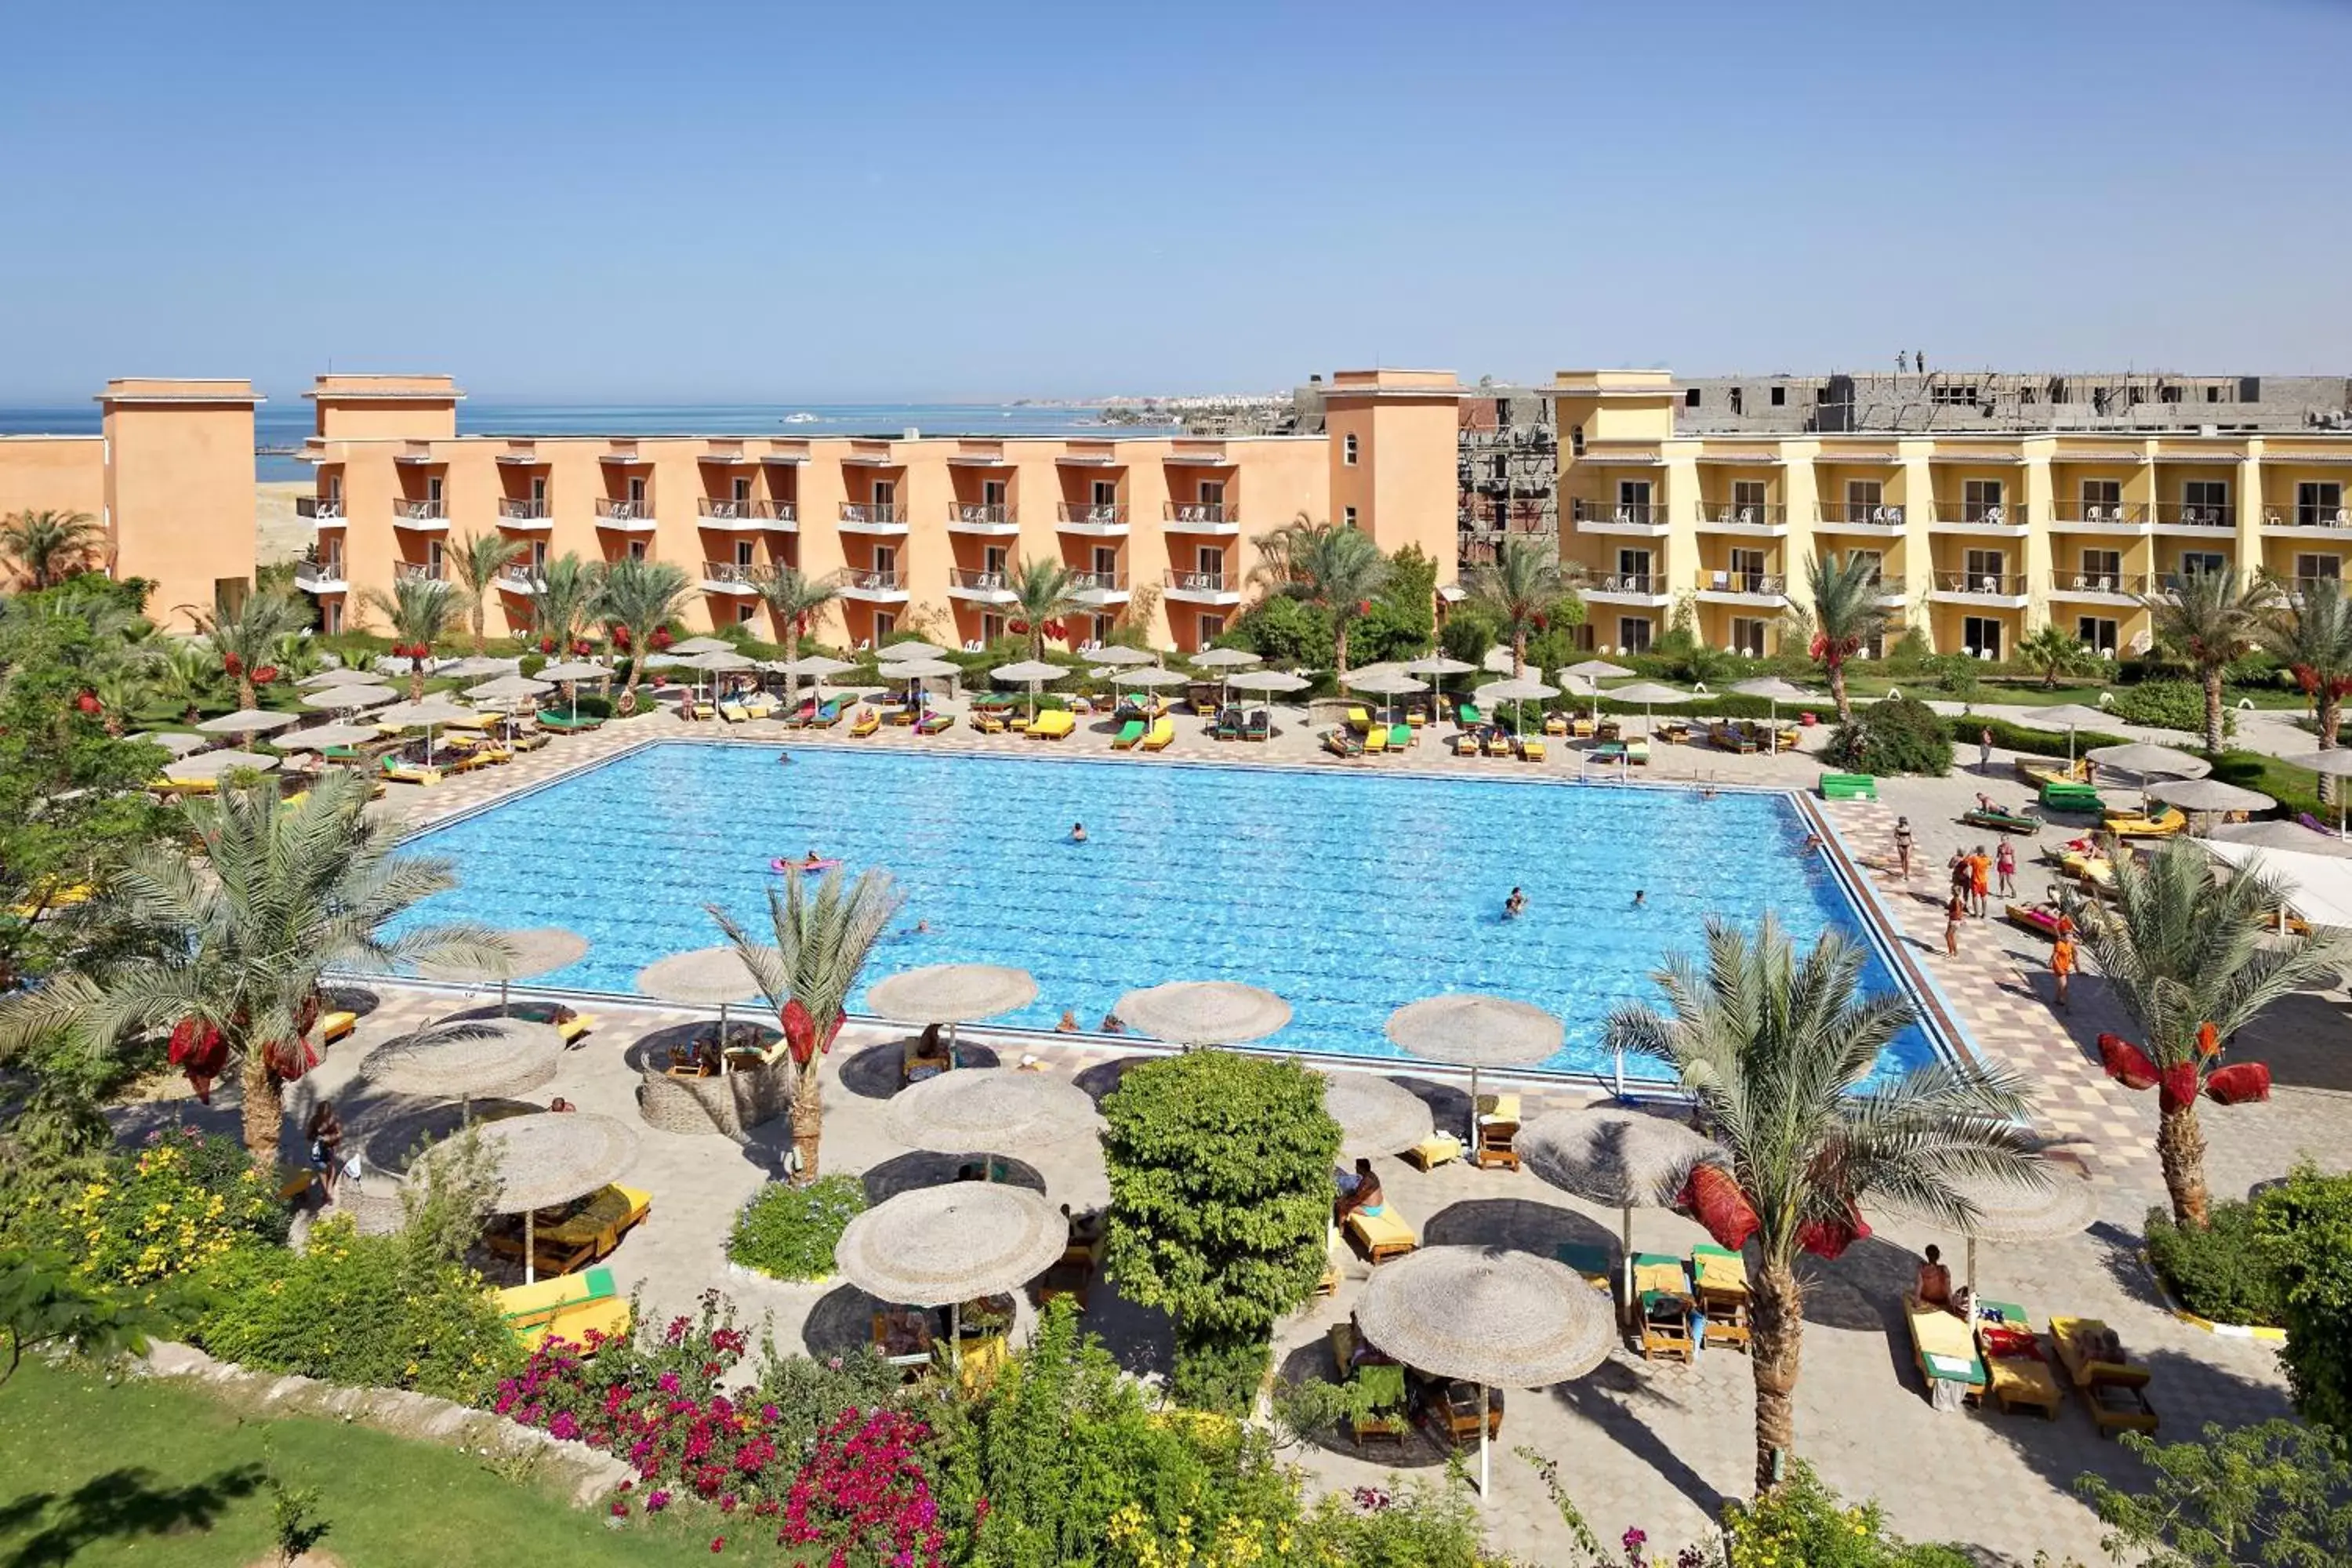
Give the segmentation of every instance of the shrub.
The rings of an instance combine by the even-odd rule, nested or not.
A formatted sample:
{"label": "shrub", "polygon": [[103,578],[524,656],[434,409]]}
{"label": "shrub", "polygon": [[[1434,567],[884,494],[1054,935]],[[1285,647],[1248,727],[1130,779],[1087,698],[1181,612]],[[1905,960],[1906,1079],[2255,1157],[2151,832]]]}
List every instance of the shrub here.
{"label": "shrub", "polygon": [[1489,609],[1475,601],[1466,601],[1451,608],[1439,636],[1439,646],[1446,657],[1478,666],[1500,637],[1499,622]]}
{"label": "shrub", "polygon": [[2275,1280],[2287,1342],[2280,1356],[2288,1374],[2297,1411],[2307,1419],[2331,1428],[2339,1440],[2352,1439],[2352,1177],[2325,1174],[2308,1163],[2298,1163],[2285,1182],[2261,1194],[2252,1203],[2254,1234]]}
{"label": "shrub", "polygon": [[1906,676],[1924,668],[1933,656],[1932,646],[1923,627],[1915,625],[1906,628],[1900,637],[1887,650],[1883,666],[1888,673]]}
{"label": "shrub", "polygon": [[1965,698],[1973,696],[1981,687],[1982,662],[1963,653],[1953,653],[1932,657],[1927,663],[1927,669],[1938,689],[1954,696]]}
{"label": "shrub", "polygon": [[2131,724],[2199,732],[2204,728],[2205,705],[2203,689],[2194,681],[2158,679],[2116,689],[2113,709],[2120,719]]}
{"label": "shrub", "polygon": [[867,1206],[863,1184],[855,1177],[835,1173],[798,1187],[780,1183],[769,1183],[739,1214],[727,1247],[731,1262],[782,1280],[814,1280],[831,1274],[835,1247],[848,1223]]}
{"label": "shrub", "polygon": [[1782,1568],[1794,1563],[1808,1568],[1970,1568],[1976,1558],[1961,1550],[1939,1545],[1911,1545],[1886,1530],[1883,1511],[1874,1500],[1845,1506],[1804,1461],[1796,1461],[1782,1486],[1750,1503],[1732,1503],[1726,1510],[1724,1521],[1727,1568]]}
{"label": "shrub", "polygon": [[273,1248],[286,1238],[289,1219],[271,1178],[256,1168],[239,1141],[181,1128],[152,1134],[145,1147],[110,1157],[97,1178],[66,1201],[57,1215],[55,1238],[88,1279],[152,1295],[153,1286],[199,1274],[242,1248]]}
{"label": "shrub", "polygon": [[1908,773],[1942,776],[1949,773],[1953,758],[1953,741],[1946,723],[1925,703],[1914,698],[1890,698],[1855,708],[1852,720],[1836,727],[1822,754],[1833,769],[1881,776]]}
{"label": "shrub", "polygon": [[2242,1200],[2226,1200],[2211,1205],[2210,1228],[2200,1230],[2178,1226],[2165,1208],[2150,1208],[2145,1228],[2150,1261],[2169,1290],[2190,1312],[2215,1321],[2238,1324],[2276,1325],[2283,1320],[2284,1304],[2281,1278],[2269,1252],[2260,1245],[2255,1206]]}
{"label": "shrub", "polygon": [[[2032,755],[2065,757],[2069,746],[2066,731],[2037,729],[2000,718],[1969,711],[1947,720],[1947,728],[1954,742],[1964,748],[1976,745],[1984,731],[1990,730],[1997,748]],[[2082,730],[2075,731],[2073,742],[2075,756],[2096,747],[2126,743],[2123,736]]]}
{"label": "shrub", "polygon": [[1229,636],[1272,665],[1329,669],[1335,658],[1334,637],[1328,616],[1320,609],[1286,595],[1272,595],[1238,618],[1229,629]]}

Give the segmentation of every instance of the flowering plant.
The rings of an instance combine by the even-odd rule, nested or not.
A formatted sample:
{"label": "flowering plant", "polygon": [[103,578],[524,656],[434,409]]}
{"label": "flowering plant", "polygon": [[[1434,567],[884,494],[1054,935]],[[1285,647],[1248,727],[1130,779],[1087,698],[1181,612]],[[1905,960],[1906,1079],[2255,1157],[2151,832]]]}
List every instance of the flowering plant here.
{"label": "flowering plant", "polygon": [[242,1246],[282,1242],[288,1227],[270,1179],[256,1170],[240,1144],[183,1126],[152,1133],[144,1147],[112,1157],[100,1175],[67,1200],[58,1216],[59,1240],[79,1259],[78,1273],[112,1284],[147,1288],[204,1269]]}

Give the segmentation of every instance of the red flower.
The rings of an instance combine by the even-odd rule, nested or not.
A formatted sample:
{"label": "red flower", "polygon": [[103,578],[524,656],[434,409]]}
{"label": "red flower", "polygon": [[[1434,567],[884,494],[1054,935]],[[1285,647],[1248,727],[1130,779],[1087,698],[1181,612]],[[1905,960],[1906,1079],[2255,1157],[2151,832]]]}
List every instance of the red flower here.
{"label": "red flower", "polygon": [[243,660],[237,653],[232,651],[223,655],[223,669],[233,678],[239,676],[244,668]]}
{"label": "red flower", "polygon": [[1356,606],[1356,615],[1360,616],[1368,616],[1371,607],[1370,600],[1359,600]]}
{"label": "red flower", "polygon": [[556,649],[556,640],[551,637],[539,638],[538,648],[542,655],[552,655]]}
{"label": "red flower", "polygon": [[96,716],[101,710],[101,705],[94,693],[84,689],[75,700],[75,707],[85,715]]}
{"label": "red flower", "polygon": [[263,666],[253,671],[252,679],[257,685],[268,685],[278,679],[279,671],[275,666]]}
{"label": "red flower", "polygon": [[674,638],[667,627],[656,627],[649,636],[649,645],[652,649],[658,651],[666,649],[672,645]]}

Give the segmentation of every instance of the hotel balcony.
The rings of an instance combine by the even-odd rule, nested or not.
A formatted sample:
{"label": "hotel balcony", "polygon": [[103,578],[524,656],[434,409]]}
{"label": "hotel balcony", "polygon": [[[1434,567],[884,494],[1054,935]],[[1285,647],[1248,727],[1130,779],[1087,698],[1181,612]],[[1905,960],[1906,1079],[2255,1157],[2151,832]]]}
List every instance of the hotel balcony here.
{"label": "hotel balcony", "polygon": [[2021,539],[2028,533],[2028,512],[2025,505],[1950,503],[1938,501],[1933,505],[1930,525],[1931,532]]}
{"label": "hotel balcony", "polygon": [[2158,502],[2154,509],[2154,529],[2157,533],[2179,537],[2210,537],[2218,532],[2232,531],[2237,524],[2233,506]]}
{"label": "hotel balcony", "polygon": [[757,573],[755,567],[732,562],[704,561],[701,572],[701,585],[705,591],[750,597],[758,592],[754,583]]}
{"label": "hotel balcony", "polygon": [[2105,574],[2053,571],[2050,580],[2049,595],[2050,599],[2126,606],[2137,606],[2142,596],[2153,591],[2153,580],[2148,574],[2120,573]]}
{"label": "hotel balcony", "polygon": [[849,569],[843,573],[836,584],[843,598],[863,602],[885,604],[905,603],[909,596],[905,575],[896,570],[885,571]]}
{"label": "hotel balcony", "polygon": [[298,587],[306,592],[320,595],[334,595],[347,592],[349,585],[345,577],[342,559],[339,556],[331,556],[322,560],[305,560],[296,563],[295,580]]}
{"label": "hotel balcony", "polygon": [[1779,574],[1721,570],[1700,570],[1693,583],[1698,600],[1710,603],[1779,607],[1788,605],[1786,576]]}
{"label": "hotel balcony", "polygon": [[2292,534],[2305,531],[2352,531],[2352,509],[2343,505],[2293,504],[2264,507],[2262,528],[2265,534]]}
{"label": "hotel balcony", "polygon": [[1016,509],[1003,504],[971,504],[951,503],[948,510],[948,529],[952,532],[991,537],[1018,536],[1020,530]]}
{"label": "hotel balcony", "polygon": [[2053,508],[2049,525],[2055,531],[2125,536],[2143,536],[2150,531],[2149,509],[2137,505],[2084,506],[2078,504],[2059,504]]}
{"label": "hotel balcony", "polygon": [[2297,608],[2304,607],[2306,597],[2315,585],[2324,582],[2329,584],[2340,596],[2347,592],[2346,584],[2340,577],[2294,577],[2282,580],[2281,587],[2284,596],[2290,605]]}
{"label": "hotel balcony", "polygon": [[861,503],[845,502],[840,504],[839,527],[842,532],[871,535],[903,536],[908,531],[908,518],[905,509],[891,503]]}
{"label": "hotel balcony", "polygon": [[1008,584],[1007,574],[1003,571],[977,571],[951,567],[948,590],[950,596],[970,602],[1000,605],[1015,603],[1016,597]]}
{"label": "hotel balcony", "polygon": [[1748,537],[1782,537],[1788,533],[1787,508],[1780,504],[1731,505],[1701,503],[1697,510],[1697,531]]}
{"label": "hotel balcony", "polygon": [[1124,573],[1111,572],[1076,571],[1071,574],[1071,589],[1076,602],[1082,606],[1094,607],[1128,602],[1131,594]]}
{"label": "hotel balcony", "polygon": [[1124,505],[1109,503],[1065,503],[1058,504],[1056,527],[1063,532],[1090,537],[1126,537],[1129,532],[1128,510]]}
{"label": "hotel balcony", "polygon": [[1238,536],[1241,528],[1236,508],[1221,503],[1188,503],[1166,502],[1163,512],[1164,529],[1169,531],[1221,536]]}
{"label": "hotel balcony", "polygon": [[1632,503],[1615,504],[1601,501],[1578,500],[1570,501],[1575,530],[1581,533],[1663,537],[1669,529],[1666,507],[1659,503]]}
{"label": "hotel balcony", "polygon": [[1589,602],[1647,607],[1663,607],[1671,604],[1671,598],[1665,576],[1656,574],[1610,574],[1595,575],[1580,589],[1580,595]]}
{"label": "hotel balcony", "polygon": [[1973,574],[1965,572],[1939,571],[1933,574],[1930,597],[1937,602],[1992,607],[2024,608],[2028,602],[2028,580],[2024,575],[2012,574]]}
{"label": "hotel balcony", "polygon": [[294,509],[298,517],[324,526],[341,526],[345,521],[341,498],[312,495],[296,497]]}
{"label": "hotel balcony", "polygon": [[544,591],[545,583],[534,566],[525,563],[510,563],[500,568],[496,578],[497,585],[501,591],[528,595],[535,595]]}
{"label": "hotel balcony", "polygon": [[1163,574],[1163,586],[1168,599],[1185,603],[1218,605],[1239,605],[1242,595],[1242,583],[1238,575],[1223,573],[1171,570]]}
{"label": "hotel balcony", "polygon": [[446,569],[443,563],[400,561],[394,563],[395,581],[421,581],[440,582],[447,580]]}
{"label": "hotel balcony", "polygon": [[501,497],[498,504],[499,523],[505,528],[526,531],[541,531],[551,527],[549,504],[543,500],[509,498]]}
{"label": "hotel balcony", "polygon": [[698,499],[698,524],[703,528],[719,531],[755,532],[764,530],[769,524],[759,514],[760,503],[751,500],[719,499],[702,497]]}
{"label": "hotel balcony", "polygon": [[753,515],[760,519],[763,527],[773,531],[797,532],[796,503],[787,500],[755,500],[752,504]]}
{"label": "hotel balcony", "polygon": [[634,500],[607,497],[595,499],[594,510],[598,527],[620,531],[650,533],[656,531],[654,503],[650,498]]}
{"label": "hotel balcony", "polygon": [[1874,592],[1874,597],[1875,605],[1882,608],[1900,610],[1905,605],[1906,601],[1902,580],[1898,577],[1889,578],[1882,573],[1869,578],[1869,585]]}
{"label": "hotel balcony", "polygon": [[397,527],[416,531],[446,532],[449,525],[446,502],[442,500],[395,498],[392,504],[393,520]]}
{"label": "hotel balcony", "polygon": [[1900,537],[1907,531],[1906,509],[1899,504],[1868,504],[1850,502],[1817,502],[1815,510],[1816,526],[1840,532],[1885,537]]}

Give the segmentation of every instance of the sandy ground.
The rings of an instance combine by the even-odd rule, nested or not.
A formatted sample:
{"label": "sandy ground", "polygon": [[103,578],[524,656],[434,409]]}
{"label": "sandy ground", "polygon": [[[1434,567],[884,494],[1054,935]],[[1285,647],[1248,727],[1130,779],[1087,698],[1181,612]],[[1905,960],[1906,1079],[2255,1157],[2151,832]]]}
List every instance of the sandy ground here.
{"label": "sandy ground", "polygon": [[266,565],[299,558],[311,545],[315,531],[310,521],[295,515],[296,497],[314,492],[314,487],[309,480],[258,483],[256,488],[257,560]]}

